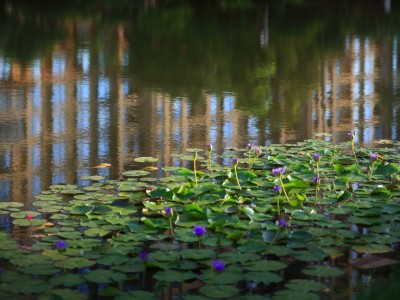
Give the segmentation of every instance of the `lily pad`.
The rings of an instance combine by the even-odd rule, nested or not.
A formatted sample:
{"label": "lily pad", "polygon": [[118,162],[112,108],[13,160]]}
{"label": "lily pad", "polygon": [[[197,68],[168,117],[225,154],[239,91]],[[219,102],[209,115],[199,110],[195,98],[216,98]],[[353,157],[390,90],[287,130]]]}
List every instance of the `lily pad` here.
{"label": "lily pad", "polygon": [[325,277],[335,277],[343,275],[344,272],[338,268],[325,266],[309,266],[302,270],[302,273],[308,275],[312,276]]}
{"label": "lily pad", "polygon": [[138,157],[133,160],[136,162],[144,163],[147,162],[157,162],[158,160],[158,158],[150,157]]}
{"label": "lily pad", "polygon": [[110,283],[114,281],[117,282],[125,279],[125,275],[121,273],[110,270],[91,270],[91,271],[85,274],[84,276],[89,282],[100,283]]}
{"label": "lily pad", "polygon": [[200,291],[202,294],[208,297],[216,299],[224,299],[233,297],[239,293],[239,289],[235,286],[225,285],[206,285],[201,288]]}

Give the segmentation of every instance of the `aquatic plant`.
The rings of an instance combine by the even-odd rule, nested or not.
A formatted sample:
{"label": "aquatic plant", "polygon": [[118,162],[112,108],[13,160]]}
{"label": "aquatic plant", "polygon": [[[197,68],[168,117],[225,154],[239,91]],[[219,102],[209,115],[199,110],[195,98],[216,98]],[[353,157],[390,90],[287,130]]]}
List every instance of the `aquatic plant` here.
{"label": "aquatic plant", "polygon": [[220,260],[214,260],[212,263],[213,270],[218,273],[222,272],[223,270],[224,272],[225,266]]}
{"label": "aquatic plant", "polygon": [[168,206],[165,210],[165,215],[168,219],[169,220],[170,232],[171,238],[174,239],[174,230],[173,226],[172,219],[174,215],[173,208],[169,207]]}
{"label": "aquatic plant", "polygon": [[209,143],[208,145],[207,143],[208,159],[208,171],[211,172],[212,168],[211,169],[212,164],[212,160],[211,159],[212,155],[213,147],[211,143]]}
{"label": "aquatic plant", "polygon": [[285,167],[280,167],[272,169],[272,174],[277,177],[278,177],[282,191],[283,191],[286,199],[289,204],[290,202],[290,201],[284,185],[283,180],[283,175],[285,171]]}
{"label": "aquatic plant", "polygon": [[279,197],[282,190],[281,187],[282,186],[276,185],[273,188],[274,194],[275,192],[277,199],[277,205],[278,219],[280,216],[280,205],[279,201],[280,201]]}
{"label": "aquatic plant", "polygon": [[232,161],[233,161],[234,170],[235,174],[235,178],[236,178],[237,185],[240,191],[242,189],[239,181],[238,172],[237,168],[239,163],[239,159],[236,157],[234,157]]}
{"label": "aquatic plant", "polygon": [[355,145],[355,132],[348,132],[347,134],[351,139],[351,148],[354,158],[355,161],[358,166],[358,159],[356,154]]}
{"label": "aquatic plant", "polygon": [[371,180],[372,178],[372,177],[374,170],[375,163],[376,163],[379,157],[380,156],[376,153],[371,153],[370,156],[371,162],[371,166],[369,168],[368,175],[368,179]]}
{"label": "aquatic plant", "polygon": [[252,145],[253,144],[248,144],[248,170],[250,171],[258,158],[261,156],[262,152],[262,151],[261,147]]}
{"label": "aquatic plant", "polygon": [[[95,297],[158,299],[173,293],[175,298],[190,299],[196,297],[218,298],[229,297],[234,299],[262,297],[291,298],[298,296],[299,287],[307,290],[305,298],[328,298],[326,284],[333,290],[336,282],[330,278],[344,275],[347,253],[371,254],[390,252],[398,247],[400,206],[399,142],[393,142],[394,148],[360,149],[356,152],[359,165],[357,165],[347,143],[333,145],[327,142],[309,140],[300,143],[262,147],[267,155],[259,156],[250,171],[247,164],[233,160],[234,165],[220,165],[214,161],[212,172],[203,173],[201,168],[208,169],[208,157],[197,156],[197,184],[193,177],[193,170],[179,166],[164,166],[165,177],[149,178],[150,169],[129,170],[122,173],[124,180],[111,180],[98,175],[83,177],[87,184],[80,186],[72,184],[56,184],[35,197],[31,210],[26,210],[22,203],[14,202],[0,202],[0,213],[11,221],[14,228],[27,228],[32,236],[23,243],[5,229],[0,234],[0,256],[2,260],[2,271],[0,277],[0,298],[11,299],[22,297],[86,299],[94,296],[82,290],[81,286],[90,285],[99,293]],[[230,150],[214,156],[223,160],[246,156],[248,148]],[[195,155],[173,154],[178,159],[191,162]],[[195,281],[199,284],[192,290],[176,288]],[[286,275],[293,268],[300,270],[288,279]],[[140,158],[149,164],[158,160],[151,158]],[[201,149],[191,149],[187,151],[200,153]],[[284,193],[286,201],[281,201]]]}

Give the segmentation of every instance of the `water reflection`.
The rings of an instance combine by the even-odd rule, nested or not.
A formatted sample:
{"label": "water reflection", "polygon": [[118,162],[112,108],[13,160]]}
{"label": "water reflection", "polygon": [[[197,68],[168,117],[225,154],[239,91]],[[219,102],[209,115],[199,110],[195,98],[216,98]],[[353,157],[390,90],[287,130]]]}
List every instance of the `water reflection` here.
{"label": "water reflection", "polygon": [[[123,170],[134,167],[133,158],[139,156],[153,156],[161,158],[160,165],[173,165],[182,163],[170,155],[191,147],[203,148],[210,141],[218,153],[226,147],[243,146],[249,142],[260,145],[294,142],[314,137],[314,133],[329,133],[325,138],[337,142],[346,140],[348,131],[356,130],[356,142],[368,145],[379,139],[398,139],[399,123],[398,31],[390,27],[390,17],[399,14],[399,8],[386,1],[365,19],[357,14],[357,9],[370,10],[375,3],[350,7],[348,22],[342,20],[340,32],[336,32],[339,27],[320,5],[313,8],[321,10],[312,17],[305,13],[310,9],[249,1],[251,5],[239,8],[215,2],[170,4],[154,1],[146,1],[126,16],[101,11],[103,18],[76,10],[71,16],[55,15],[59,18],[6,1],[1,7],[1,31],[7,33],[16,22],[24,33],[18,36],[3,35],[0,44],[0,199],[30,203],[32,196],[56,183],[76,183],[82,175],[101,173],[116,179]],[[362,25],[372,18],[388,30],[376,34],[376,27],[364,33],[351,27],[353,18]],[[43,37],[34,43],[21,45],[12,41],[34,34],[27,30],[31,26]],[[93,169],[101,162],[112,163],[110,169]],[[300,18],[291,18],[294,10]],[[337,10],[342,13],[339,3]]]}

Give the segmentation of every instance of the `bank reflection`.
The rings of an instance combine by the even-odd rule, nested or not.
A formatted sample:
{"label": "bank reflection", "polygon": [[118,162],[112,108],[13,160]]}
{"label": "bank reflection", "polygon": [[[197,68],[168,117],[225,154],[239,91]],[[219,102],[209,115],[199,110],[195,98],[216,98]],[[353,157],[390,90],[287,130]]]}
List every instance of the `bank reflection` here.
{"label": "bank reflection", "polygon": [[[336,143],[345,140],[349,131],[356,130],[356,141],[366,145],[381,139],[398,139],[399,117],[397,102],[393,100],[393,95],[398,95],[398,81],[399,51],[397,38],[387,41],[380,41],[348,34],[345,45],[340,53],[325,55],[321,52],[320,62],[315,68],[318,80],[306,86],[297,85],[293,82],[285,82],[275,74],[270,98],[264,99],[266,108],[261,114],[238,108],[235,91],[222,91],[204,90],[200,101],[194,101],[189,93],[173,97],[159,86],[140,86],[140,77],[132,77],[129,71],[131,62],[129,42],[126,37],[127,25],[117,24],[111,31],[101,32],[89,23],[71,21],[66,24],[67,37],[61,42],[55,44],[47,54],[37,58],[28,65],[22,65],[16,61],[0,55],[0,139],[0,180],[1,200],[31,203],[31,196],[57,183],[77,183],[82,175],[102,174],[117,179],[121,172],[134,166],[133,157],[152,156],[160,158],[160,165],[173,165],[182,163],[170,155],[183,151],[189,147],[204,148],[209,141],[219,154],[227,147],[243,147],[249,142],[259,145],[294,142],[314,137],[314,133],[328,133],[325,138]],[[113,36],[113,42],[102,47],[95,47],[99,35]],[[283,116],[294,104],[300,117],[292,122]],[[111,163],[111,167],[106,169],[92,168],[103,162]],[[292,99],[294,89],[300,90],[301,99]],[[268,46],[264,44],[259,47],[274,47],[272,41]]]}

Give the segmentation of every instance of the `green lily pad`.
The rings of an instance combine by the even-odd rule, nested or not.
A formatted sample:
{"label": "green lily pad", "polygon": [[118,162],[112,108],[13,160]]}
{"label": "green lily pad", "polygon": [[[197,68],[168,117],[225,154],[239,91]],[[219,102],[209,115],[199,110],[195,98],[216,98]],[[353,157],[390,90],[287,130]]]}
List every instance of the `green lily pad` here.
{"label": "green lily pad", "polygon": [[274,294],[273,300],[285,300],[289,299],[300,300],[320,300],[319,296],[313,293],[295,290],[281,290],[283,291],[279,291]]}
{"label": "green lily pad", "polygon": [[110,270],[100,270],[96,269],[98,270],[92,270],[84,275],[84,276],[89,282],[100,283],[110,283],[114,281],[117,282],[125,279],[125,275],[121,273]]}
{"label": "green lily pad", "polygon": [[352,246],[352,249],[360,253],[370,253],[368,254],[384,253],[391,252],[392,250],[390,246],[379,244],[369,244],[365,245],[356,245]]}
{"label": "green lily pad", "polygon": [[103,176],[98,175],[94,175],[92,176],[81,176],[81,179],[84,180],[100,181],[106,178]]}
{"label": "green lily pad", "polygon": [[161,281],[170,282],[182,282],[196,278],[196,274],[192,272],[188,271],[164,270],[163,271],[159,271],[155,274],[153,275],[153,279],[154,278]]}
{"label": "green lily pad", "polygon": [[76,300],[75,299],[79,300],[80,299],[86,299],[86,295],[76,290],[67,289],[63,288],[64,289],[54,289],[50,292],[49,293],[53,298],[54,299],[67,300],[72,299]]}
{"label": "green lily pad", "polygon": [[85,282],[85,281],[84,277],[79,274],[70,274],[68,273],[54,278],[50,280],[51,284],[55,285],[56,286],[61,286],[70,287],[79,285]]}
{"label": "green lily pad", "polygon": [[133,170],[129,171],[126,171],[122,173],[123,176],[128,177],[137,177],[146,176],[150,174],[150,172],[141,170]]}
{"label": "green lily pad", "polygon": [[121,294],[115,296],[115,300],[144,300],[142,299],[151,300],[159,300],[159,299],[155,294],[150,292],[144,291],[134,290],[136,291],[131,291],[123,293],[119,293]]}
{"label": "green lily pad", "polygon": [[257,283],[265,283],[263,284],[277,283],[281,282],[283,279],[281,276],[275,273],[271,272],[258,272],[250,271],[252,272],[245,273],[244,276],[245,280],[249,281],[253,281]]}
{"label": "green lily pad", "polygon": [[55,264],[56,266],[67,269],[72,269],[89,267],[95,264],[95,261],[90,260],[85,258],[79,257],[67,257],[64,259],[58,260]]}
{"label": "green lily pad", "polygon": [[208,297],[216,299],[221,299],[230,298],[236,296],[239,292],[238,288],[236,286],[224,285],[206,285],[201,288],[200,291],[202,294]]}
{"label": "green lily pad", "polygon": [[134,159],[135,162],[146,163],[144,162],[149,162],[149,163],[153,162],[157,162],[158,160],[158,158],[150,157],[138,157]]}
{"label": "green lily pad", "polygon": [[322,291],[326,288],[322,283],[315,281],[303,279],[291,279],[285,286],[287,289],[304,292],[305,291],[313,291],[317,292]]}
{"label": "green lily pad", "polygon": [[248,270],[251,271],[276,271],[284,269],[288,266],[287,265],[279,261],[275,261],[271,260],[269,261],[264,260],[260,261],[254,261],[245,263],[243,267]]}
{"label": "green lily pad", "polygon": [[185,259],[201,260],[205,259],[209,259],[213,257],[214,253],[212,250],[208,249],[186,249],[182,251],[182,257]]}
{"label": "green lily pad", "polygon": [[343,275],[344,273],[343,271],[339,269],[334,267],[322,266],[309,266],[302,270],[302,273],[308,275],[312,276],[325,277],[335,277]]}

